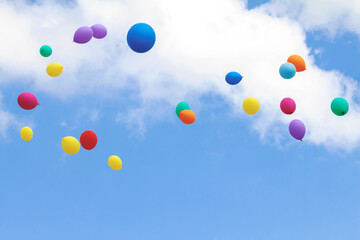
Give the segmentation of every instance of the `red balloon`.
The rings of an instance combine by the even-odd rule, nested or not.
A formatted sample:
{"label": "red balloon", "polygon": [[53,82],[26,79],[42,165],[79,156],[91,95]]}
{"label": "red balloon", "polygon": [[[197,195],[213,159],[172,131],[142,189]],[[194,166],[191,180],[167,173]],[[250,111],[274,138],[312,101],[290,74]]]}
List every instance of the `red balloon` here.
{"label": "red balloon", "polygon": [[87,130],[82,133],[80,138],[80,142],[83,148],[87,150],[91,150],[96,146],[97,142],[97,138],[96,134],[92,131],[91,130]]}

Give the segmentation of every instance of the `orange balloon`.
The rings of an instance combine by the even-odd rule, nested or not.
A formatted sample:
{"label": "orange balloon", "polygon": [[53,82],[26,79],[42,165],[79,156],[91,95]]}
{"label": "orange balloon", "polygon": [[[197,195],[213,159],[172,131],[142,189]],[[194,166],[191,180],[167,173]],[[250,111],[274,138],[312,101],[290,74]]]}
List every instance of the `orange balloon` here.
{"label": "orange balloon", "polygon": [[196,117],[194,113],[190,110],[184,110],[180,112],[179,116],[181,121],[186,124],[191,124],[195,122]]}
{"label": "orange balloon", "polygon": [[291,63],[296,67],[296,71],[298,72],[302,72],[302,71],[306,70],[306,66],[305,62],[303,58],[297,55],[293,55],[288,58],[287,62]]}

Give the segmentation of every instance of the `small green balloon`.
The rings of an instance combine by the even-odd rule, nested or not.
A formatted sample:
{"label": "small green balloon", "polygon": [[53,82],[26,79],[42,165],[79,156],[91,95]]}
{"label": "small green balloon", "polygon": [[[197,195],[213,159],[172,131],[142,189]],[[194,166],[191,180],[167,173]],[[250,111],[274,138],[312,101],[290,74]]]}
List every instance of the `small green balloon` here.
{"label": "small green balloon", "polygon": [[177,106],[176,109],[176,113],[179,118],[179,116],[180,112],[184,110],[190,110],[190,105],[189,107],[188,103],[184,102],[180,102]]}
{"label": "small green balloon", "polygon": [[349,109],[349,105],[347,101],[343,98],[339,97],[333,100],[331,104],[331,109],[334,114],[338,116],[343,116],[347,113]]}
{"label": "small green balloon", "polygon": [[52,49],[51,47],[47,45],[43,45],[40,49],[40,54],[44,57],[49,57],[52,53]]}

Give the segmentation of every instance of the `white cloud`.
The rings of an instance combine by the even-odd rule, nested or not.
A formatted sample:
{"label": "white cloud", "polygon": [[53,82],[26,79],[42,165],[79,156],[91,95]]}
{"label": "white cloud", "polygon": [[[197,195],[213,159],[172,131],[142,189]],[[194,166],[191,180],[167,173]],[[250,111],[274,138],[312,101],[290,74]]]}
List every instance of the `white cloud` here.
{"label": "white cloud", "polygon": [[271,0],[270,2],[261,6],[260,8],[278,16],[285,16],[298,21],[299,23],[303,25],[306,30],[325,30],[332,36],[339,32],[341,33],[349,31],[354,33],[360,36],[360,1],[356,0],[301,0],[297,1],[289,0]]}
{"label": "white cloud", "polygon": [[137,109],[126,112],[121,112],[117,115],[116,120],[118,122],[132,128],[136,128],[136,132],[138,135],[143,137],[147,129],[146,126],[145,122],[146,118],[146,110],[143,108],[139,108],[141,109]]}
{"label": "white cloud", "polygon": [[[257,97],[261,104],[261,110],[257,116],[253,116],[253,128],[258,131],[262,138],[271,138],[280,141],[284,136],[288,137],[287,126],[291,119],[298,118],[304,121],[308,130],[306,142],[349,150],[360,144],[360,128],[355,128],[360,120],[360,110],[354,99],[359,87],[354,80],[350,79],[335,71],[327,72],[320,69],[316,66],[305,41],[305,31],[302,23],[282,17],[269,16],[263,8],[247,11],[245,2],[234,0],[187,0],[177,1],[173,0],[91,1],[80,0],[73,8],[47,3],[41,5],[27,6],[21,3],[17,3],[20,7],[8,2],[0,2],[0,22],[11,22],[11,25],[3,27],[2,31],[11,33],[5,38],[0,38],[0,68],[8,74],[32,83],[40,90],[63,97],[78,94],[96,93],[98,97],[118,94],[119,90],[131,89],[140,106],[128,112],[121,111],[117,120],[131,126],[135,125],[144,133],[147,119],[159,120],[175,114],[173,110],[179,101],[186,100],[198,111],[207,106],[198,100],[201,95],[209,93],[221,96],[233,106],[234,112],[240,116],[245,117],[241,109],[242,102],[247,96]],[[136,22],[146,22],[153,26],[157,35],[157,41],[153,49],[145,54],[136,54],[126,46],[126,32]],[[108,36],[102,40],[93,39],[88,44],[79,45],[72,42],[73,33],[78,26],[102,23],[108,28]],[[290,54],[299,54],[306,60],[308,70],[297,74],[294,79],[284,80],[279,76],[278,69]],[[348,115],[340,118],[333,115],[330,110],[331,99],[344,95],[350,102],[350,111]],[[279,103],[283,97],[293,97],[298,107],[294,116],[284,116],[279,109]],[[45,72],[46,65],[53,61],[64,64],[64,72],[59,78],[49,78]],[[234,86],[227,85],[224,80],[226,73],[233,70],[238,71],[245,76],[241,84]],[[48,44],[53,47],[53,55],[49,58],[43,58],[37,53],[42,44]],[[312,29],[305,24],[305,29]]]}
{"label": "white cloud", "polygon": [[2,138],[2,140],[6,140],[7,138],[7,132],[9,128],[15,128],[19,130],[20,130],[20,128],[26,125],[32,127],[33,125],[29,122],[26,123],[28,124],[24,124],[24,121],[19,121],[13,114],[6,110],[6,108],[2,102],[3,98],[2,94],[0,92],[0,135]]}
{"label": "white cloud", "polygon": [[92,110],[90,113],[90,120],[93,122],[97,122],[99,120],[100,114],[98,110]]}
{"label": "white cloud", "polygon": [[5,139],[7,132],[7,131],[14,123],[14,116],[10,113],[1,109],[0,110],[0,133],[3,138],[4,139]]}

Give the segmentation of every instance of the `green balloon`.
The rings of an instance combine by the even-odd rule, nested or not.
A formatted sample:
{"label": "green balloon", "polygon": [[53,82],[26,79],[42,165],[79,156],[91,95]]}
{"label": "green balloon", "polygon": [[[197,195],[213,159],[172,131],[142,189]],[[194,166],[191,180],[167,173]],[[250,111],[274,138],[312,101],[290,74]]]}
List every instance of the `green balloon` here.
{"label": "green balloon", "polygon": [[51,47],[47,45],[43,45],[40,49],[40,54],[44,57],[49,57],[52,53],[52,49]]}
{"label": "green balloon", "polygon": [[190,108],[188,104],[189,103],[183,102],[181,102],[177,105],[176,109],[176,113],[179,118],[179,116],[180,112],[184,110],[190,110]]}
{"label": "green balloon", "polygon": [[333,100],[331,104],[331,109],[334,114],[338,116],[343,116],[347,113],[349,109],[349,105],[347,101],[343,98],[339,97]]}

